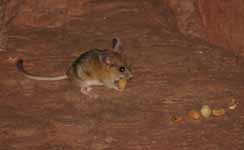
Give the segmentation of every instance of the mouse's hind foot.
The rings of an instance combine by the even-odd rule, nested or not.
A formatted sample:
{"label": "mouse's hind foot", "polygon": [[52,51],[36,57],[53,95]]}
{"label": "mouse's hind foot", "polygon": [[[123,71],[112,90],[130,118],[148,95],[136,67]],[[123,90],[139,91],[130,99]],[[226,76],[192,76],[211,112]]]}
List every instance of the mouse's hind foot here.
{"label": "mouse's hind foot", "polygon": [[81,87],[80,92],[85,95],[91,98],[96,99],[99,97],[97,94],[91,92],[92,88],[90,87]]}

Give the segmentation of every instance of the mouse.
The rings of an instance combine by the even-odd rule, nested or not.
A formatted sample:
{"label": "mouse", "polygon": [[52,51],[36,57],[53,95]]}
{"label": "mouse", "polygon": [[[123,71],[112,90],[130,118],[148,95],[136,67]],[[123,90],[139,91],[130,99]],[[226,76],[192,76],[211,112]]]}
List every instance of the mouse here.
{"label": "mouse", "polygon": [[96,94],[91,92],[92,88],[96,86],[101,86],[119,91],[123,91],[119,88],[118,81],[121,80],[125,80],[127,81],[132,79],[133,75],[129,66],[123,56],[124,49],[122,46],[121,40],[118,38],[112,38],[112,50],[94,48],[84,52],[70,64],[66,71],[63,75],[51,77],[38,75],[32,73],[25,70],[24,66],[23,59],[18,59],[16,63],[16,67],[18,71],[22,73],[27,78],[35,80],[52,81],[64,80],[66,79],[70,81],[74,84],[80,87],[80,92],[83,94],[88,96],[92,98],[96,98],[99,96]]}

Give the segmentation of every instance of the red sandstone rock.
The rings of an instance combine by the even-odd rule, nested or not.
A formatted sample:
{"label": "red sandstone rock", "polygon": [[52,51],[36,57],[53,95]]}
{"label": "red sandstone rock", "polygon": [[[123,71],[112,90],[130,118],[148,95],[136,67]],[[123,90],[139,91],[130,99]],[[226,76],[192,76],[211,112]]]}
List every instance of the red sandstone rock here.
{"label": "red sandstone rock", "polygon": [[240,52],[243,56],[244,54],[244,26],[243,28],[244,20],[244,1],[242,0],[229,1],[223,0],[199,0],[200,7],[203,20],[208,36],[209,41],[212,43],[223,46],[223,47],[232,49],[237,52]]}

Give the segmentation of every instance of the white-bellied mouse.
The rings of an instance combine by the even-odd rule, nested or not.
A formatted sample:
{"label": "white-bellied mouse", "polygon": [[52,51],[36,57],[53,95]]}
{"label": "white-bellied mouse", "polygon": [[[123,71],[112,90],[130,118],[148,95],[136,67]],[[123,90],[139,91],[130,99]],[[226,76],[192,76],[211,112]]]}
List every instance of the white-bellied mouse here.
{"label": "white-bellied mouse", "polygon": [[121,42],[117,37],[112,40],[112,50],[92,49],[81,54],[68,68],[65,74],[60,76],[52,77],[46,77],[38,75],[35,75],[26,71],[24,68],[22,59],[19,59],[16,64],[17,70],[23,73],[26,78],[37,80],[48,80],[46,81],[68,79],[72,82],[80,87],[83,94],[96,98],[98,96],[95,94],[90,92],[93,86],[103,86],[117,90],[122,90],[119,88],[118,81],[121,80],[130,80],[133,76],[126,62],[121,54],[123,50]]}

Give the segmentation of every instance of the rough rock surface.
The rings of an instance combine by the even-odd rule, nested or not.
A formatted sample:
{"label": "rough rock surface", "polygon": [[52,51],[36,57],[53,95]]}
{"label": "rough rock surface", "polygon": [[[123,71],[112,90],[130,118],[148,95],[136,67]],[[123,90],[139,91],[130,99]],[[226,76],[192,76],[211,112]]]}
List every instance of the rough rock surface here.
{"label": "rough rock surface", "polygon": [[22,5],[23,0],[0,0],[0,52],[2,51],[6,51],[8,48],[8,23],[9,25],[16,16],[17,16],[20,8],[21,3]]}
{"label": "rough rock surface", "polygon": [[200,4],[198,1],[194,0],[164,0],[166,6],[170,9],[171,9],[177,21],[177,25],[181,33],[185,34],[184,35],[197,37],[202,39],[207,40],[207,35],[205,30],[204,25],[202,21],[202,18],[199,5]]}
{"label": "rough rock surface", "polygon": [[232,49],[234,52],[239,53],[243,56],[244,56],[244,30],[243,26],[244,22],[244,1],[242,0],[227,1],[223,0],[217,0],[211,1],[199,0],[202,16],[205,28],[210,42],[215,44],[220,45],[228,49]]}
{"label": "rough rock surface", "polygon": [[[127,1],[123,0],[103,1],[92,0],[84,4],[83,15],[72,18],[65,23],[60,24],[51,28],[44,28],[44,26],[25,26],[21,24],[13,24],[9,29],[10,38],[9,43],[10,50],[0,54],[0,67],[1,73],[0,88],[0,148],[8,150],[25,150],[29,149],[42,150],[75,150],[79,149],[102,150],[114,149],[119,150],[136,150],[149,149],[154,150],[169,149],[180,150],[184,149],[193,150],[222,150],[232,149],[242,150],[244,143],[244,112],[243,93],[244,83],[243,60],[231,52],[214,46],[197,39],[190,39],[178,33],[169,17],[169,11],[155,9],[155,3],[139,0]],[[111,48],[111,38],[115,36],[120,36],[125,46],[127,59],[132,66],[134,78],[123,93],[103,88],[96,88],[92,91],[100,95],[99,99],[90,99],[80,93],[78,89],[65,80],[56,82],[34,81],[25,78],[15,70],[14,58],[23,58],[26,63],[26,69],[36,73],[51,75],[62,74],[71,61],[81,53],[91,48]],[[224,108],[228,110],[225,115],[218,117],[211,117],[207,119],[192,120],[185,115],[189,110],[198,109],[205,103],[213,108]],[[232,98],[238,102],[237,108],[231,111],[227,108]],[[184,121],[174,121],[175,116],[184,116]],[[45,20],[43,24],[49,24]]]}
{"label": "rough rock surface", "polygon": [[[152,13],[157,10],[161,15],[157,16],[154,20],[160,22],[163,18],[175,23],[170,26],[174,28],[177,27],[182,34],[197,37],[209,41],[210,43],[218,45],[242,55],[244,55],[244,46],[243,42],[244,36],[243,22],[244,18],[243,13],[244,2],[241,0],[230,1],[216,0],[167,0],[150,0],[149,3],[154,4]],[[101,2],[94,0],[54,0],[22,0],[18,2],[23,4],[18,15],[14,22],[15,25],[28,25],[36,27],[44,27],[53,28],[61,26],[76,18],[81,18],[88,13],[92,13],[95,9],[86,9],[92,4]],[[108,8],[97,7],[97,5],[93,5],[94,8],[99,9],[106,9]],[[144,3],[144,1],[138,1],[138,3]],[[164,17],[166,12],[168,17]],[[17,0],[10,0],[13,1]]]}
{"label": "rough rock surface", "polygon": [[171,9],[175,16],[177,20],[177,24],[179,29],[183,34],[192,36],[199,37],[208,41],[213,44],[218,45],[225,48],[233,51],[243,56],[244,56],[244,30],[243,26],[244,22],[244,0],[236,0],[232,1],[224,0],[162,0]]}

